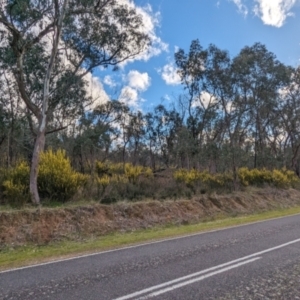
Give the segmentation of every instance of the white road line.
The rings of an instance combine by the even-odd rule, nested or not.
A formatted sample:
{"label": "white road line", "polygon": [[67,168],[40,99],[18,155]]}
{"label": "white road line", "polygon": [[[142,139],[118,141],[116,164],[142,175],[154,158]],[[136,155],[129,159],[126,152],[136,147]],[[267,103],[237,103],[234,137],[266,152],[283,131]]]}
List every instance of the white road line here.
{"label": "white road line", "polygon": [[115,249],[87,254],[75,256],[68,258],[59,259],[42,263],[21,267],[9,269],[8,270],[0,271],[0,274],[16,271],[52,264],[68,261],[99,255],[120,251],[141,247],[170,241],[175,240],[183,239],[195,236],[212,233],[222,231],[228,230],[241,227],[249,226],[270,221],[297,216],[299,216],[300,214],[292,214],[292,215],[274,218],[238,225],[228,227],[219,229],[205,231],[187,235],[180,236],[172,238],[168,238],[150,242],[143,243],[135,245],[123,247]]}
{"label": "white road line", "polygon": [[143,290],[139,291],[114,299],[115,300],[125,300],[153,291],[170,285],[199,275],[230,265],[236,263],[262,255],[266,253],[280,249],[296,243],[300,242],[300,238],[295,240],[291,241],[274,247],[245,256],[238,259],[227,262],[198,272],[181,277],[164,283],[147,288]]}
{"label": "white road line", "polygon": [[189,279],[214,270],[222,268],[237,262],[239,262],[244,259],[243,258],[235,260],[231,261],[230,261],[226,263],[215,266],[201,271],[184,276],[170,281],[141,290],[128,295],[123,296],[115,299],[113,300],[125,300],[133,298],[152,291],[155,290],[168,286],[181,281]]}
{"label": "white road line", "polygon": [[262,257],[255,257],[257,258],[250,259],[234,265],[212,272],[196,278],[180,283],[176,285],[173,285],[167,288],[160,290],[137,299],[138,300],[143,300],[158,296],[164,293],[170,292],[174,290],[190,284],[192,284],[196,282],[201,281],[207,278],[227,271],[255,261],[261,258]]}

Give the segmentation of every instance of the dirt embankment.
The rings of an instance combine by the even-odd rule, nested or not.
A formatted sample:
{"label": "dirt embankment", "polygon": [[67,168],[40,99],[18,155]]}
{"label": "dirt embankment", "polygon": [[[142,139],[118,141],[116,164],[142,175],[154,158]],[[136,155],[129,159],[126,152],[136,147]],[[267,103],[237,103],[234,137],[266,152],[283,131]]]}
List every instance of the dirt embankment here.
{"label": "dirt embankment", "polygon": [[161,225],[174,224],[186,224],[208,219],[221,214],[230,216],[245,214],[279,208],[291,207],[300,204],[300,191],[292,190],[280,190],[267,188],[234,193],[226,195],[204,195],[191,200],[163,201],[165,202],[154,201],[131,203],[119,203],[109,206],[97,204],[94,205],[51,209],[43,208],[39,211],[35,210],[28,210],[4,212],[0,212],[0,247],[24,245],[30,243],[42,245],[50,242],[64,240],[78,240],[107,234],[113,232],[129,231]]}

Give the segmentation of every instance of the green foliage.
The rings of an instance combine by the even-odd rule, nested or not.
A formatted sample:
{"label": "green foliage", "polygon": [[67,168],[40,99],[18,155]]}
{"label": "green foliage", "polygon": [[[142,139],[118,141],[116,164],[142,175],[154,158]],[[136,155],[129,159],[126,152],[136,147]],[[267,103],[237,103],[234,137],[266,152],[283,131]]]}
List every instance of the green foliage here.
{"label": "green foliage", "polygon": [[121,163],[101,162],[97,161],[96,166],[97,178],[96,178],[98,189],[98,197],[101,197],[103,203],[109,203],[114,202],[118,199],[126,199],[133,200],[140,199],[151,194],[152,193],[148,193],[151,188],[152,182],[149,181],[149,179],[153,178],[153,173],[151,169],[147,167],[143,167],[138,165],[134,166],[133,164],[129,163]]}
{"label": "green foliage", "polygon": [[190,171],[189,171],[185,169],[181,169],[179,170],[174,172],[173,177],[174,175],[175,180],[181,182],[185,182],[186,184],[190,184],[198,180],[198,176],[199,172],[198,172],[194,169],[193,169]]}
{"label": "green foliage", "polygon": [[38,180],[38,187],[42,198],[46,198],[55,199],[63,202],[69,200],[78,192],[80,188],[84,186],[87,181],[87,176],[80,173],[74,171],[71,166],[70,161],[66,156],[65,151],[59,149],[56,153],[51,150],[41,153]]}
{"label": "green foliage", "polygon": [[110,174],[109,171],[110,173],[110,168],[108,163],[104,162],[102,162],[98,161],[97,163],[96,161],[96,171],[99,177],[103,177],[102,176]]}
{"label": "green foliage", "polygon": [[29,175],[30,169],[27,163],[22,161],[14,168],[9,169],[4,172],[6,173],[2,172],[2,184],[3,194],[6,201],[13,206],[17,206],[18,207],[23,205],[30,200],[29,193],[29,185],[28,187],[29,179]]}
{"label": "green foliage", "polygon": [[[279,170],[275,169],[274,170],[260,169],[262,170],[256,169],[240,168],[238,171],[238,178],[241,185],[246,186],[251,185],[258,186],[269,185],[274,186],[280,188],[285,188],[294,187],[300,183],[299,179],[294,172],[286,169]],[[229,188],[234,185],[233,178],[232,174],[228,173],[223,173],[211,174],[207,171],[200,172],[196,170],[191,170],[181,169],[173,173],[175,180],[179,182],[183,182],[189,187],[193,189],[197,186],[205,187],[211,189],[216,189]]]}
{"label": "green foliage", "polygon": [[151,168],[139,166],[139,165],[135,166],[130,163],[118,163],[114,164],[109,162],[96,162],[96,170],[101,183],[102,177],[106,185],[106,181],[128,181],[131,183],[136,184],[138,183],[138,179],[142,176],[149,178],[153,177],[153,173]]}
{"label": "green foliage", "polygon": [[238,176],[240,181],[242,185],[246,186],[251,185],[261,186],[265,184],[272,185],[276,187],[282,188],[286,188],[293,187],[298,183],[299,183],[299,179],[294,172],[286,169],[277,170],[277,169],[272,170],[260,169],[262,170],[254,169],[250,170],[247,168],[240,168],[238,171]]}
{"label": "green foliage", "polygon": [[202,190],[206,188],[210,189],[229,188],[233,183],[233,176],[229,173],[225,173],[221,174],[219,173],[215,174],[211,174],[207,171],[200,172],[194,169],[190,170],[190,171],[185,169],[181,169],[173,173],[173,175],[175,180],[179,182],[184,182],[187,186],[192,188],[193,190],[198,184],[202,189]]}
{"label": "green foliage", "polygon": [[[38,183],[39,192],[44,200],[47,199],[59,201],[63,202],[71,199],[87,181],[87,176],[74,171],[71,166],[70,162],[63,150],[58,150],[56,153],[50,150],[41,154],[39,170]],[[0,181],[3,195],[6,202],[14,206],[22,206],[30,200],[29,187],[29,179],[30,169],[28,163],[21,161],[13,168],[8,169],[6,172],[1,172]]]}

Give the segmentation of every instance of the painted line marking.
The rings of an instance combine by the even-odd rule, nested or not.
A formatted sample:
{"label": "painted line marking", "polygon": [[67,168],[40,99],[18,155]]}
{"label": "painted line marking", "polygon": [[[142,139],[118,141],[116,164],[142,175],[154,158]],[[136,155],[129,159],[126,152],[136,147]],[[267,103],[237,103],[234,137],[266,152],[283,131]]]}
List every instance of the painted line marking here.
{"label": "painted line marking", "polygon": [[296,243],[300,242],[300,239],[297,239],[292,241],[270,248],[242,257],[238,259],[227,262],[198,272],[181,277],[164,283],[147,288],[124,296],[114,299],[115,300],[125,300],[130,299],[134,297],[139,296],[148,292],[152,292],[153,291],[173,284],[181,281],[189,279],[193,277],[201,275],[201,274],[216,270],[227,266],[257,257],[266,253],[280,249]]}
{"label": "painted line marking", "polygon": [[240,263],[232,265],[228,267],[218,270],[190,280],[177,284],[178,285],[173,285],[167,288],[158,291],[137,299],[138,300],[143,300],[158,296],[165,293],[170,292],[181,287],[192,284],[196,282],[201,281],[205,279],[213,276],[241,266],[255,261],[261,259],[261,257],[257,257],[252,259],[244,261]]}
{"label": "painted line marking", "polygon": [[[225,267],[234,263],[239,262],[244,259],[241,258],[236,260],[230,261],[226,263],[215,266],[201,271],[184,276],[167,282],[144,289],[140,291],[135,292],[115,299],[113,300],[125,300],[133,298],[152,291],[155,290],[183,281],[203,274],[218,269]],[[256,260],[257,258],[253,259]]]}
{"label": "painted line marking", "polygon": [[232,226],[224,228],[217,229],[200,232],[188,235],[185,235],[172,238],[168,238],[150,242],[129,246],[119,248],[110,250],[97,252],[88,254],[80,255],[68,258],[59,259],[42,263],[36,264],[0,271],[0,274],[28,269],[57,263],[70,261],[94,256],[126,250],[136,248],[142,247],[155,244],[176,240],[183,239],[200,235],[218,232],[232,229],[242,227],[249,226],[270,221],[278,220],[286,218],[294,217],[300,215],[300,212],[292,215],[280,217],[272,218],[270,219],[247,223],[239,225]]}

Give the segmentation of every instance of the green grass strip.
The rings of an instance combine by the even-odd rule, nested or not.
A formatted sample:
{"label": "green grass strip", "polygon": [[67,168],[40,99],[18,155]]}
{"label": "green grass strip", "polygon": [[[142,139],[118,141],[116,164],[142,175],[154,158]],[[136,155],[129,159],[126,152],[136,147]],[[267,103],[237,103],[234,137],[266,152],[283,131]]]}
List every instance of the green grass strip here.
{"label": "green grass strip", "polygon": [[300,213],[300,207],[292,207],[294,208],[282,209],[242,216],[232,217],[218,216],[212,221],[201,222],[197,224],[179,225],[180,226],[172,225],[161,227],[157,227],[150,229],[138,230],[133,232],[121,233],[116,233],[79,242],[77,241],[67,241],[55,243],[43,246],[29,245],[16,248],[7,248],[0,251],[0,270],[3,270],[60,259],[106,250],[119,248],[131,245],[163,239],[203,232],[246,224],[269,219],[287,216]]}

